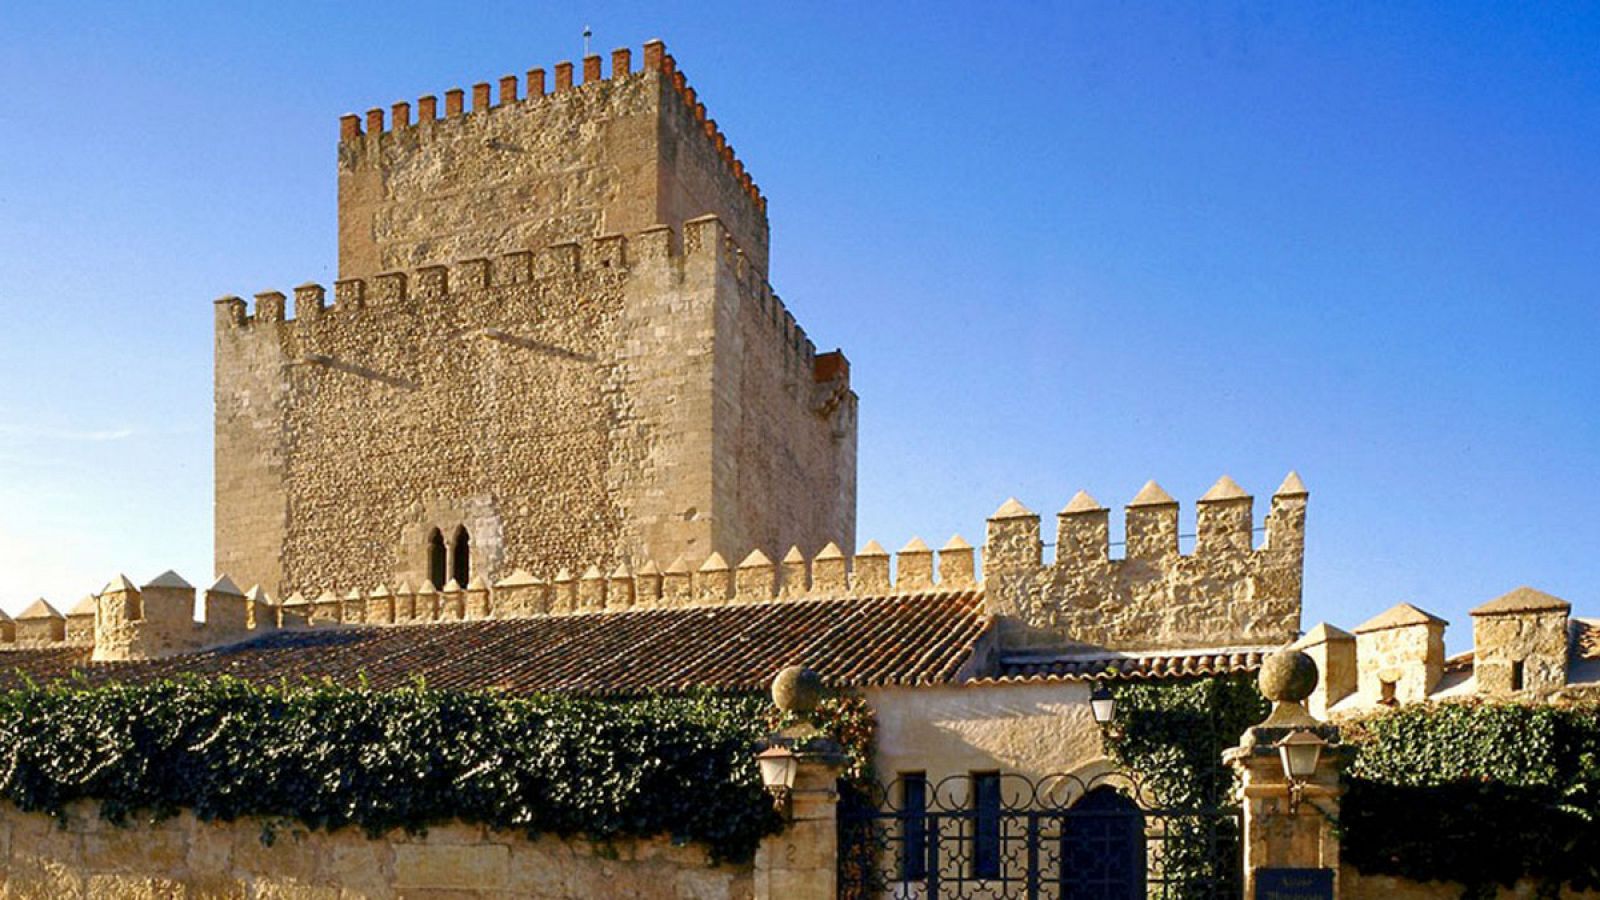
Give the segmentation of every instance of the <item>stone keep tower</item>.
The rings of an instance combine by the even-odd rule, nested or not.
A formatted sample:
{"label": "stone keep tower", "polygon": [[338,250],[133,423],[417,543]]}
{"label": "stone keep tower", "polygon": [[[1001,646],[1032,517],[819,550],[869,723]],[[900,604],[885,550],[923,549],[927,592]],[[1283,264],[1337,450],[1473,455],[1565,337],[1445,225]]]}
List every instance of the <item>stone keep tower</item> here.
{"label": "stone keep tower", "polygon": [[342,119],[339,149],[339,279],[330,298],[318,284],[295,288],[292,314],[283,293],[258,293],[253,312],[235,296],[217,300],[215,385],[215,567],[272,592],[459,580],[593,563],[696,562],[716,551],[735,559],[756,547],[774,558],[794,544],[811,553],[829,542],[854,545],[856,402],[842,353],[819,354],[767,283],[766,201],[659,41],[651,43],[637,72],[626,49],[613,52],[609,79],[598,56],[585,59],[581,85],[567,62],[557,65],[551,94],[542,70],[500,80],[497,103],[488,84],[446,93],[442,118],[434,97],[421,98],[416,121],[407,103]]}

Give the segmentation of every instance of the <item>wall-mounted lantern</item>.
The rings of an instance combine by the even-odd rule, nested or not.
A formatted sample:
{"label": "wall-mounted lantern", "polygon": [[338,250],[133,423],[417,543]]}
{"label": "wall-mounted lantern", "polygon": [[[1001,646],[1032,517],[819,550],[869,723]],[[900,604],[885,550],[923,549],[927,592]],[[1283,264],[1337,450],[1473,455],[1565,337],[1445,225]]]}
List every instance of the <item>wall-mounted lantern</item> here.
{"label": "wall-mounted lantern", "polygon": [[799,760],[794,751],[788,747],[781,744],[774,744],[758,754],[757,759],[763,784],[772,797],[776,809],[787,818]]}
{"label": "wall-mounted lantern", "polygon": [[1314,732],[1306,729],[1296,729],[1276,743],[1285,777],[1289,785],[1289,812],[1292,816],[1297,812],[1305,785],[1316,773],[1322,751],[1328,743]]}
{"label": "wall-mounted lantern", "polygon": [[1102,726],[1109,726],[1115,721],[1116,705],[1115,696],[1103,681],[1097,680],[1090,696],[1091,713],[1096,723]]}

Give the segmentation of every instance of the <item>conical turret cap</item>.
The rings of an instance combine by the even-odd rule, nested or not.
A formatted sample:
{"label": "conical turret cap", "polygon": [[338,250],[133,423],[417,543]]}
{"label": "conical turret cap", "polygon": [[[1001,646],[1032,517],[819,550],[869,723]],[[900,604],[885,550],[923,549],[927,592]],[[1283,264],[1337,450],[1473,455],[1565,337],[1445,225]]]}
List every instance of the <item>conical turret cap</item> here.
{"label": "conical turret cap", "polygon": [[1200,502],[1212,502],[1242,499],[1250,499],[1250,495],[1233,479],[1226,474],[1217,480],[1200,500]]}
{"label": "conical turret cap", "polygon": [[1105,508],[1091,495],[1086,490],[1078,490],[1063,510],[1061,514],[1068,515],[1101,511]]}
{"label": "conical turret cap", "polygon": [[1154,480],[1149,480],[1127,506],[1132,507],[1177,505],[1177,501]]}
{"label": "conical turret cap", "polygon": [[167,570],[147,584],[145,588],[162,588],[192,590],[193,586],[172,570]]}
{"label": "conical turret cap", "polygon": [[209,588],[208,593],[223,595],[244,596],[244,592],[240,589],[228,575],[224,574],[218,578],[216,582]]}
{"label": "conical turret cap", "polygon": [[1001,519],[1025,517],[1033,516],[1035,514],[1014,497],[1007,499],[989,518],[994,519]]}
{"label": "conical turret cap", "polygon": [[1301,496],[1309,493],[1305,485],[1296,471],[1291,470],[1274,493],[1275,496]]}
{"label": "conical turret cap", "polygon": [[18,615],[16,620],[45,619],[57,619],[64,618],[63,614],[43,598],[38,598]]}

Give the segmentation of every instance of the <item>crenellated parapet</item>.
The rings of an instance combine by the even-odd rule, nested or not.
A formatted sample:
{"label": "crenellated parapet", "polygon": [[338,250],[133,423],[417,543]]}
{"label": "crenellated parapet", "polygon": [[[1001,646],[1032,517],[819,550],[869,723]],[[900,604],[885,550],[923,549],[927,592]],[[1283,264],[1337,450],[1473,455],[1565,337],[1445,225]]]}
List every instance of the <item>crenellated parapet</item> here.
{"label": "crenellated parapet", "polygon": [[[983,582],[979,580],[975,548],[957,534],[937,550],[915,537],[893,554],[873,540],[851,555],[832,542],[809,556],[796,545],[776,560],[758,548],[733,561],[716,552],[699,559],[680,555],[664,565],[651,558],[537,573],[519,569],[490,581],[480,574],[467,584],[400,581],[367,589],[346,587],[296,592],[278,602],[258,586],[244,592],[226,575],[201,593],[171,571],[138,588],[121,576],[64,616],[42,600],[13,620],[0,621],[0,644],[27,646],[92,640],[96,661],[162,657],[242,640],[266,630],[362,625],[403,625],[541,616],[597,615],[591,627],[604,627],[604,614],[643,609],[773,603],[979,590],[999,622],[1001,642],[1011,648],[1085,644],[1117,649],[1260,644],[1291,640],[1297,631],[1307,492],[1293,473],[1273,496],[1260,547],[1255,540],[1250,496],[1225,476],[1199,501],[1194,535],[1181,534],[1178,503],[1152,481],[1125,507],[1126,553],[1114,559],[1108,510],[1082,491],[1058,515],[1054,560],[1046,564],[1039,516],[1012,499],[988,520]],[[1180,552],[1183,537],[1194,537],[1193,553]]]}
{"label": "crenellated parapet", "polygon": [[1123,554],[1115,559],[1111,552],[1110,511],[1085,492],[1079,492],[1057,516],[1054,560],[1046,565],[1040,517],[1016,501],[1007,501],[989,520],[985,557],[986,599],[990,610],[1003,618],[1002,641],[1009,647],[1058,646],[1065,642],[1117,649],[1276,643],[1291,640],[1298,634],[1303,563],[1305,513],[1308,493],[1293,472],[1273,495],[1264,527],[1265,541],[1256,546],[1252,497],[1228,476],[1219,480],[1197,503],[1193,553],[1181,553],[1180,503],[1151,481],[1125,506]]}
{"label": "crenellated parapet", "polygon": [[91,647],[93,661],[153,659],[232,643],[280,626],[280,610],[259,587],[244,593],[225,575],[207,590],[198,592],[180,576],[169,570],[139,588],[122,575],[112,580],[99,593],[85,597],[64,614],[42,599],[36,601],[14,619],[0,612],[0,649],[33,649],[53,646]]}
{"label": "crenellated parapet", "polygon": [[479,82],[472,85],[469,108],[467,91],[458,87],[445,91],[442,113],[437,94],[419,97],[414,117],[411,103],[404,101],[368,109],[364,116],[351,113],[340,117],[340,144],[342,153],[355,156],[377,153],[384,141],[429,139],[444,129],[469,126],[474,119],[530,111],[531,107],[584,101],[586,93],[610,89],[618,82],[659,78],[665,83],[681,114],[692,119],[695,127],[755,207],[764,214],[768,203],[721,128],[707,115],[707,108],[661,40],[644,43],[641,69],[634,69],[632,51],[626,47],[611,51],[609,71],[599,54],[583,58],[581,71],[570,61],[556,62],[551,73],[542,67],[530,68],[521,82],[516,74],[503,75],[495,83]]}
{"label": "crenellated parapet", "polygon": [[258,589],[247,594],[225,576],[201,593],[177,574],[169,571],[138,588],[125,577],[119,575],[94,598],[92,638],[94,661],[109,661],[159,658],[239,641],[259,629],[276,626],[276,616],[264,612],[265,597]]}
{"label": "crenellated parapet", "polygon": [[769,282],[762,270],[755,265],[716,216],[707,215],[690,220],[684,224],[684,253],[713,254],[735,278],[743,306],[747,306],[752,319],[762,324],[766,333],[766,342],[784,354],[786,363],[802,371],[814,382],[828,386],[825,392],[818,395],[817,406],[831,412],[849,390],[849,362],[840,350],[819,354],[813,342]]}
{"label": "crenellated parapet", "polygon": [[1591,665],[1600,646],[1590,635],[1600,631],[1592,620],[1573,616],[1572,605],[1564,599],[1526,585],[1471,608],[1472,646],[1467,652],[1446,654],[1447,621],[1410,603],[1400,602],[1348,631],[1320,622],[1293,645],[1314,658],[1322,675],[1311,699],[1312,708],[1328,715],[1362,714],[1399,704],[1481,699],[1563,703],[1594,694],[1595,680]]}
{"label": "crenellated parapet", "polygon": [[[218,329],[281,325],[312,327],[327,320],[347,321],[405,304],[446,303],[473,292],[543,284],[557,284],[587,277],[624,277],[629,268],[688,259],[672,230],[664,226],[628,236],[607,235],[580,241],[566,241],[535,250],[517,250],[492,259],[465,259],[450,265],[437,265],[335,281],[331,297],[325,286],[311,282],[295,288],[292,309],[283,293],[269,290],[254,294],[254,307],[238,296],[225,296],[215,301]],[[507,335],[490,333],[482,336],[503,340]]]}
{"label": "crenellated parapet", "polygon": [[[495,259],[480,258],[334,282],[332,293],[322,284],[306,283],[294,288],[292,307],[283,291],[256,292],[253,305],[235,295],[214,300],[218,334],[242,334],[267,330],[291,356],[287,364],[342,372],[407,388],[410,382],[319,351],[317,333],[330,329],[349,329],[369,320],[373,328],[393,328],[393,313],[430,304],[457,309],[504,309],[493,301],[505,291],[580,293],[585,285],[625,290],[629,280],[658,278],[663,274],[681,279],[687,266],[706,266],[736,279],[741,308],[765,330],[765,345],[797,384],[814,384],[811,406],[820,415],[829,416],[850,399],[849,363],[840,349],[821,354],[786,305],[716,215],[685,221],[681,235],[664,225],[625,235],[615,234],[557,243],[535,250],[509,252]],[[481,328],[461,330],[458,339],[517,346],[527,343],[509,330],[488,322]]]}
{"label": "crenellated parapet", "polygon": [[160,658],[242,641],[267,631],[363,625],[405,625],[559,615],[604,614],[631,610],[798,601],[893,594],[921,594],[975,589],[972,547],[957,535],[937,554],[915,538],[898,555],[899,577],[889,578],[888,555],[873,541],[852,559],[831,543],[809,560],[795,547],[778,564],[754,550],[736,566],[716,554],[696,564],[679,557],[663,568],[649,560],[635,567],[622,563],[607,571],[591,565],[580,576],[564,569],[545,577],[518,570],[492,583],[480,576],[464,586],[452,580],[441,588],[426,582],[362,590],[297,592],[278,602],[258,587],[243,592],[226,575],[200,593],[174,572],[167,572],[139,588],[121,575],[65,616],[41,599],[14,620],[1,614],[0,648],[93,644],[92,659],[106,661]]}
{"label": "crenellated parapet", "polygon": [[[759,321],[766,322],[776,342],[814,381],[848,384],[849,363],[839,351],[819,354],[804,329],[717,216],[707,215],[685,222],[681,236],[670,226],[662,225],[629,234],[613,234],[556,243],[538,249],[512,251],[494,259],[478,258],[334,282],[331,295],[323,284],[307,283],[294,287],[292,307],[284,293],[271,289],[254,294],[254,305],[235,295],[224,296],[214,302],[218,330],[270,326],[313,327],[326,321],[351,321],[389,308],[409,304],[457,304],[465,295],[524,286],[559,286],[586,279],[626,280],[633,271],[700,263],[727,267]],[[513,336],[487,329],[476,336],[505,341]],[[329,360],[307,359],[314,364],[329,364]]]}
{"label": "crenellated parapet", "polygon": [[378,587],[367,593],[352,590],[342,600],[331,590],[312,600],[298,592],[276,607],[281,627],[290,628],[342,625],[400,625],[499,618],[608,613],[630,610],[762,603],[971,590],[979,586],[974,576],[973,548],[957,535],[936,553],[916,538],[896,555],[897,576],[890,576],[890,556],[872,541],[852,558],[831,543],[809,559],[794,547],[777,563],[756,549],[735,565],[716,553],[702,561],[676,558],[664,567],[650,559],[634,567],[624,562],[606,570],[594,564],[577,574],[568,568],[539,576],[520,569],[490,584],[480,577],[464,588],[452,581],[442,589],[427,583]]}

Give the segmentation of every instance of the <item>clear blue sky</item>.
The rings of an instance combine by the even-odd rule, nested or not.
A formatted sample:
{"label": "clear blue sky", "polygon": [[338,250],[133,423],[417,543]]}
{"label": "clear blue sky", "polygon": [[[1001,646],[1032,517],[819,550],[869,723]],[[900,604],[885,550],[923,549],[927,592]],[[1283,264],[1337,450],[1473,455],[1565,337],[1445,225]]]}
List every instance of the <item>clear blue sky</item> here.
{"label": "clear blue sky", "polygon": [[577,56],[585,23],[601,51],[662,36],[771,200],[773,282],[820,346],[845,348],[861,400],[859,535],[896,548],[916,533],[937,544],[957,531],[980,543],[985,516],[1010,494],[1049,516],[1082,487],[1115,509],[1153,476],[1186,505],[1226,471],[1264,500],[1290,467],[1312,488],[1304,620],[1352,625],[1402,599],[1452,619],[1451,646],[1467,646],[1467,608],[1525,582],[1600,612],[1600,6],[1555,4],[848,4],[633,4],[265,4],[97,3],[0,5],[0,502],[0,604],[13,611],[39,594],[65,606],[122,570],[140,582],[171,566],[198,583],[210,576],[210,299],[333,279],[336,116]]}

